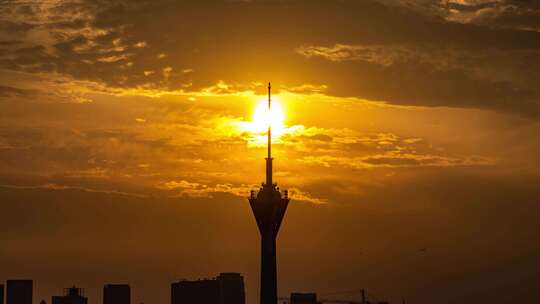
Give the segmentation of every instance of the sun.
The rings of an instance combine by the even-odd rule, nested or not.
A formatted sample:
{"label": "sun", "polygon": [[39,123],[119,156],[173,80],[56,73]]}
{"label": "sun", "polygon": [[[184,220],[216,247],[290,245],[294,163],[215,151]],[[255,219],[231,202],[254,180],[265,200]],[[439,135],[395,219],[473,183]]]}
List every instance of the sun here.
{"label": "sun", "polygon": [[263,99],[259,101],[255,109],[252,120],[252,131],[258,133],[262,133],[267,131],[269,124],[272,129],[272,137],[277,139],[283,134],[286,128],[285,123],[285,117],[283,109],[278,99],[275,97],[273,97],[270,113],[268,107],[268,101]]}
{"label": "sun", "polygon": [[285,123],[285,113],[282,104],[277,96],[272,96],[271,112],[268,111],[268,101],[264,98],[258,101],[254,110],[251,121],[242,122],[239,126],[241,130],[249,132],[251,135],[250,143],[257,146],[266,144],[267,138],[266,136],[269,124],[272,129],[272,138],[274,142],[279,142],[280,137],[286,133],[288,129]]}

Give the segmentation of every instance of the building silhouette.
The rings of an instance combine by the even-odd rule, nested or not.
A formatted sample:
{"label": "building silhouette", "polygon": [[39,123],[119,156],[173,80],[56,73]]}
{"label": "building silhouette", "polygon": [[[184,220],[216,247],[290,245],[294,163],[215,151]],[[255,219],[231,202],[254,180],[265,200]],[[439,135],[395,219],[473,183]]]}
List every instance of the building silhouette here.
{"label": "building silhouette", "polygon": [[[255,191],[251,191],[249,202],[256,220],[261,237],[261,254],[260,287],[260,304],[276,304],[278,299],[277,294],[277,273],[276,250],[276,238],[283,218],[289,202],[288,193],[286,190],[282,193],[272,179],[272,163],[273,159],[271,155],[271,126],[269,123],[267,134],[266,183],[265,181],[255,196]],[[268,87],[268,108],[269,114],[271,107],[271,86],[269,82]]]}
{"label": "building silhouette", "polygon": [[245,289],[243,277],[238,273],[222,273],[215,279],[219,282],[220,296],[220,304],[245,304]]}
{"label": "building silhouette", "polygon": [[215,304],[219,303],[219,285],[217,281],[213,279],[201,279],[203,280],[189,281],[180,281],[171,285],[171,304]]}
{"label": "building silhouette", "polygon": [[6,304],[32,304],[33,288],[33,280],[7,280],[6,285],[7,285],[6,296]]}
{"label": "building silhouette", "polygon": [[4,285],[2,284],[0,284],[0,304],[4,304]]}
{"label": "building silhouette", "polygon": [[64,295],[62,296],[52,296],[52,301],[51,299],[52,304],[88,304],[88,299],[82,294],[84,293],[83,289],[72,286],[74,287],[64,289]]}
{"label": "building silhouette", "polygon": [[290,304],[317,304],[317,297],[316,293],[291,293],[290,298]]}
{"label": "building silhouette", "polygon": [[103,304],[130,304],[131,297],[130,286],[127,284],[108,284],[104,286],[103,295]]}
{"label": "building silhouette", "polygon": [[171,304],[245,304],[245,294],[243,277],[237,273],[221,273],[218,277],[211,279],[201,279],[192,281],[186,280],[181,281],[171,284]]}
{"label": "building silhouette", "polygon": [[334,293],[331,294],[336,295],[350,295],[358,293],[360,297],[356,300],[348,299],[350,300],[338,299],[330,299],[326,298],[322,299],[318,299],[316,293],[299,293],[295,292],[291,293],[289,298],[278,298],[282,300],[282,304],[324,304],[328,303],[337,304],[341,303],[346,304],[390,304],[386,301],[382,301],[378,300],[372,301],[368,301],[366,292],[363,288],[362,290]]}

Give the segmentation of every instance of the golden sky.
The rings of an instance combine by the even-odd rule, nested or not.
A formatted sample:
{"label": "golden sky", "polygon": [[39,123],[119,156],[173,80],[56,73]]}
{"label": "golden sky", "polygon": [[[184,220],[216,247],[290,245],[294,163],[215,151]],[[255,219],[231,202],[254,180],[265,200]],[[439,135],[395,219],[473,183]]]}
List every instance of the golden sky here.
{"label": "golden sky", "polygon": [[214,276],[221,271],[239,271],[245,276],[249,303],[257,301],[259,236],[247,202],[248,193],[263,181],[265,148],[260,137],[265,128],[258,104],[265,99],[267,81],[272,81],[273,93],[282,110],[275,128],[275,178],[281,188],[290,189],[292,200],[278,239],[279,295],[297,291],[315,291],[321,293],[363,288],[395,303],[404,297],[414,303],[537,302],[540,207],[540,91],[537,84],[540,73],[540,7],[536,1],[500,0],[259,0],[15,1],[0,2],[0,204],[4,220],[0,221],[0,279],[27,277],[36,279],[36,297],[47,299],[75,283],[87,289],[91,303],[98,303],[102,284],[130,281],[136,302],[168,304],[169,284],[176,279]]}

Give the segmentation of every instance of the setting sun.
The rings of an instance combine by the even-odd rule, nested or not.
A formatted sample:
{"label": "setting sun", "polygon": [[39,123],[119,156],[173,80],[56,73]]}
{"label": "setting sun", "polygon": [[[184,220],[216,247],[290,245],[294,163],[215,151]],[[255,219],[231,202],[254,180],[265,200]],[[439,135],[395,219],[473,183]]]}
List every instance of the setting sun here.
{"label": "setting sun", "polygon": [[260,100],[258,103],[253,115],[252,123],[252,132],[260,133],[265,132],[270,124],[272,128],[272,135],[276,138],[280,136],[285,130],[285,117],[283,109],[278,99],[274,97],[272,103],[270,113],[268,107],[268,102],[265,100]]}
{"label": "setting sun", "polygon": [[251,139],[249,140],[250,144],[257,145],[255,146],[266,144],[267,139],[266,134],[269,123],[272,128],[272,137],[275,142],[279,142],[280,137],[291,130],[285,125],[285,113],[279,98],[273,96],[272,99],[271,112],[268,111],[268,102],[265,98],[258,101],[253,113],[251,121],[243,121],[238,124],[239,129],[244,132],[249,132]]}
{"label": "setting sun", "polygon": [[267,133],[269,122],[272,128],[272,139],[273,143],[278,144],[282,143],[283,135],[293,136],[304,130],[304,126],[292,124],[287,125],[286,120],[286,108],[279,97],[272,95],[271,114],[268,110],[268,102],[266,98],[261,98],[254,101],[254,106],[251,114],[251,118],[233,119],[228,118],[218,124],[220,129],[224,131],[227,136],[242,136],[251,147],[258,147],[265,146],[267,142]]}

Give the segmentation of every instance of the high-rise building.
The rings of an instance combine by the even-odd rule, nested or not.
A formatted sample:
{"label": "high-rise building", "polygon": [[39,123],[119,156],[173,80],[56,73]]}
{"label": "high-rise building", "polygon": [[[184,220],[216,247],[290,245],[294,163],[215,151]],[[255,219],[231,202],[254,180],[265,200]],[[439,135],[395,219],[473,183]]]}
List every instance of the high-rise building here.
{"label": "high-rise building", "polygon": [[317,304],[317,297],[316,293],[291,293],[290,298],[290,304]]}
{"label": "high-rise building", "polygon": [[190,281],[180,281],[171,285],[171,304],[217,304],[220,302],[219,283],[214,279],[200,279],[202,280]]}
{"label": "high-rise building", "polygon": [[[261,238],[261,255],[260,288],[260,304],[276,304],[278,299],[277,296],[277,273],[276,250],[276,238],[283,218],[289,202],[288,193],[286,190],[282,193],[272,179],[272,163],[273,159],[271,155],[271,125],[269,122],[267,136],[266,183],[263,183],[256,196],[255,191],[251,191],[249,202],[257,223]],[[268,113],[271,114],[271,86],[269,82],[268,87]]]}
{"label": "high-rise building", "polygon": [[220,290],[220,304],[245,304],[245,290],[243,277],[238,273],[222,273],[215,279],[218,281]]}
{"label": "high-rise building", "polygon": [[103,295],[103,304],[130,304],[130,286],[126,284],[108,284],[104,286]]}
{"label": "high-rise building", "polygon": [[218,277],[211,279],[201,279],[192,281],[186,280],[181,281],[171,284],[171,304],[245,304],[245,295],[243,277],[237,273],[221,273]]}
{"label": "high-rise building", "polygon": [[70,288],[66,288],[64,291],[64,295],[62,296],[53,296],[52,299],[52,304],[88,304],[88,299],[82,294],[84,293],[83,289],[74,286]]}
{"label": "high-rise building", "polygon": [[0,284],[0,304],[4,304],[4,285],[2,284]]}
{"label": "high-rise building", "polygon": [[8,280],[6,283],[7,287],[6,294],[6,304],[32,304],[33,288],[33,280]]}

